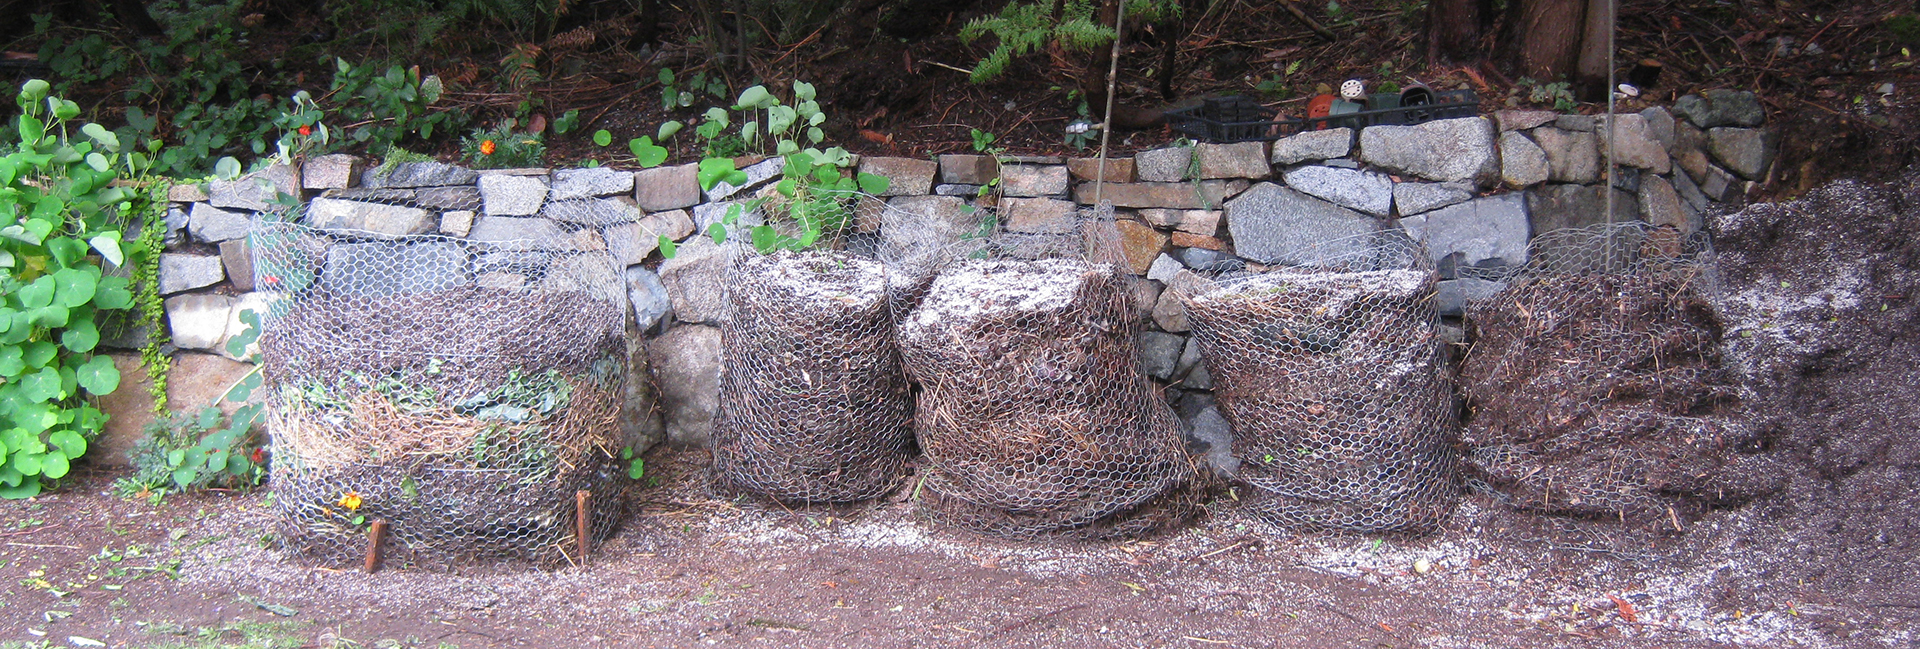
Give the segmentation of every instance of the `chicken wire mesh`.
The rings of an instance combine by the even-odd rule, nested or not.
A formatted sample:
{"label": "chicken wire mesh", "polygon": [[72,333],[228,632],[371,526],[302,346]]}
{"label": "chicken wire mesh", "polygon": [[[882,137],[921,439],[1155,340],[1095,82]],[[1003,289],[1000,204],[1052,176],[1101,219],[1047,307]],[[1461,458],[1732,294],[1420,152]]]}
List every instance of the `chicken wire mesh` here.
{"label": "chicken wire mesh", "polygon": [[1328,242],[1288,255],[1311,263],[1256,273],[1233,273],[1211,278],[1183,270],[1168,287],[1181,302],[1213,378],[1214,396],[1233,433],[1233,455],[1242,461],[1235,478],[1253,488],[1248,507],[1265,520],[1284,527],[1379,532],[1430,531],[1446,519],[1457,498],[1457,457],[1452,446],[1453,401],[1436,326],[1435,271],[1422,246],[1392,231]]}
{"label": "chicken wire mesh", "polygon": [[1128,279],[1121,265],[1110,205],[1097,216],[1082,216],[1068,233],[1050,237],[997,232],[990,217],[953,230],[966,233],[956,245],[899,245],[902,234],[886,235],[898,251],[929,253],[943,262],[910,267],[938,270],[914,294],[917,300],[899,322],[897,339],[907,371],[922,385],[913,424],[924,459],[916,492],[931,519],[1000,537],[1112,539],[1156,532],[1191,518],[1204,491],[1203,477],[1187,450],[1174,412],[1140,369]]}
{"label": "chicken wire mesh", "polygon": [[[829,248],[847,243],[840,235],[840,219],[830,219],[822,251],[757,253],[751,248],[735,247],[725,288],[731,311],[721,326],[723,362],[712,441],[714,485],[721,490],[752,493],[781,501],[807,503],[845,503],[882,496],[895,486],[913,455],[912,391],[893,340],[893,312],[887,269],[871,255],[871,241],[851,252]],[[857,204],[863,210],[885,209],[871,197],[850,194],[833,200],[845,211],[836,216],[849,217]],[[760,211],[775,213],[768,222],[790,225],[796,221],[780,205],[766,205]]]}
{"label": "chicken wire mesh", "polygon": [[479,241],[432,235],[394,236],[360,230],[320,229],[300,224],[257,220],[251,233],[256,287],[270,296],[261,339],[278,537],[292,555],[325,563],[350,562],[367,551],[369,526],[379,519],[389,524],[382,552],[393,563],[431,568],[492,558],[518,558],[549,566],[567,561],[575,540],[576,491],[590,491],[589,533],[594,540],[610,536],[621,513],[616,462],[625,371],[625,293],[617,269],[603,250],[582,250],[577,239],[557,230],[536,240]]}
{"label": "chicken wire mesh", "polygon": [[1531,243],[1528,264],[1510,273],[1494,273],[1478,279],[1505,283],[1498,293],[1470,305],[1467,315],[1472,345],[1459,370],[1470,413],[1464,435],[1468,463],[1478,477],[1516,508],[1559,514],[1674,517],[1672,506],[1688,498],[1712,499],[1710,478],[1757,435],[1742,417],[1738,384],[1722,367],[1719,346],[1721,328],[1708,301],[1712,293],[1711,250],[1704,236],[1683,237],[1675,229],[1631,222],[1549,232]]}

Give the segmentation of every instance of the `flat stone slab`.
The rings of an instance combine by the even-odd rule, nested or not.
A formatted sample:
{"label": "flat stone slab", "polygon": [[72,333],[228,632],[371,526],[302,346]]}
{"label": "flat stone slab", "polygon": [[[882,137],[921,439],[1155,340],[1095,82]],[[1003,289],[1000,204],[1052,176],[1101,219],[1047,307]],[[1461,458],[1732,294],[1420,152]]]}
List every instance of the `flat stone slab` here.
{"label": "flat stone slab", "polygon": [[1066,195],[1069,183],[1069,174],[1066,166],[1054,165],[1005,165],[1000,168],[1001,192],[1007,197],[1040,197]]}
{"label": "flat stone slab", "polygon": [[985,185],[999,175],[999,163],[993,156],[958,154],[943,154],[938,157],[938,163],[941,183],[967,185]]}
{"label": "flat stone slab", "polygon": [[1431,258],[1437,262],[1451,258],[1451,264],[1457,266],[1487,267],[1525,264],[1531,232],[1525,197],[1517,192],[1472,200],[1399,220],[1400,225],[1415,240],[1424,243]]}
{"label": "flat stone slab", "polygon": [[551,201],[542,209],[541,215],[559,222],[600,227],[614,224],[636,222],[642,215],[642,211],[626,197],[614,198],[592,198]]}
{"label": "flat stone slab", "polygon": [[227,210],[215,207],[208,203],[194,203],[189,214],[188,231],[196,239],[204,242],[215,243],[246,237],[250,230],[250,216],[246,213]]}
{"label": "flat stone slab", "polygon": [[346,230],[366,232],[387,237],[395,237],[432,232],[437,229],[438,223],[434,214],[426,210],[409,206],[325,198],[316,198],[308,204],[307,221],[314,227],[326,230]]}
{"label": "flat stone slab", "polygon": [[223,259],[216,255],[200,255],[165,253],[160,258],[158,277],[158,290],[163,295],[169,295],[185,291],[214,285],[225,279]]}
{"label": "flat stone slab", "polygon": [[1349,238],[1378,231],[1381,225],[1378,221],[1363,214],[1272,183],[1260,183],[1226,203],[1226,219],[1239,256],[1269,264],[1300,264],[1318,262],[1334,256],[1364,251],[1367,242]]}
{"label": "flat stone slab", "polygon": [[168,297],[164,303],[172,345],[182,349],[199,350],[214,350],[225,336],[233,304],[233,298],[221,295],[202,294]]}
{"label": "flat stone slab", "polygon": [[1006,229],[1011,232],[1064,234],[1078,232],[1077,206],[1072,202],[1048,198],[1009,198],[1003,200],[1001,209]]}
{"label": "flat stone slab", "polygon": [[549,192],[546,179],[542,177],[501,174],[487,174],[480,177],[478,183],[483,205],[483,213],[489,216],[530,216],[538,213],[545,202]]}
{"label": "flat stone slab", "polygon": [[472,283],[471,258],[459,245],[447,242],[371,242],[334,245],[328,249],[320,283],[338,295],[388,295],[446,290]]}
{"label": "flat stone slab", "polygon": [[1394,182],[1388,176],[1375,172],[1311,165],[1287,169],[1283,175],[1287,185],[1296,190],[1339,205],[1378,216],[1387,216],[1392,210]]}
{"label": "flat stone slab", "polygon": [[881,176],[889,179],[889,187],[878,196],[899,196],[922,195],[929,193],[935,176],[939,171],[939,164],[932,160],[892,157],[863,157],[859,165],[859,172]]}
{"label": "flat stone slab", "polygon": [[1485,187],[1498,179],[1499,167],[1495,139],[1496,133],[1491,122],[1482,116],[1433,121],[1411,126],[1386,125],[1364,128],[1360,134],[1360,157],[1367,162],[1399,173],[1442,182],[1471,182]]}
{"label": "flat stone slab", "polygon": [[1352,151],[1353,130],[1349,128],[1336,128],[1327,130],[1307,131],[1279,139],[1273,143],[1270,161],[1273,165],[1290,165],[1306,162],[1346,157]]}
{"label": "flat stone slab", "polygon": [[635,194],[636,204],[643,210],[650,212],[688,208],[700,203],[704,197],[699,187],[697,177],[697,164],[682,165],[641,170],[634,173]]}
{"label": "flat stone slab", "polygon": [[360,186],[370,188],[409,188],[457,185],[472,185],[478,180],[479,174],[473,170],[434,161],[396,164],[388,173],[381,173],[379,168],[370,169],[363,173]]}
{"label": "flat stone slab", "polygon": [[602,167],[592,168],[560,169],[553,172],[553,182],[549,199],[554,201],[611,196],[626,194],[634,190],[634,173]]}
{"label": "flat stone slab", "polygon": [[1470,200],[1474,197],[1473,185],[1461,183],[1433,183],[1403,182],[1394,184],[1394,200],[1397,211],[1402,216],[1410,216]]}
{"label": "flat stone slab", "polygon": [[1179,182],[1188,178],[1194,148],[1176,146],[1135,153],[1134,160],[1136,175],[1142,183],[1160,182],[1169,183]]}
{"label": "flat stone slab", "polygon": [[1199,177],[1203,179],[1226,179],[1230,178],[1261,179],[1270,176],[1272,171],[1268,157],[1267,143],[1262,141],[1252,141],[1228,144],[1202,143],[1195,145],[1194,153],[1199,159]]}

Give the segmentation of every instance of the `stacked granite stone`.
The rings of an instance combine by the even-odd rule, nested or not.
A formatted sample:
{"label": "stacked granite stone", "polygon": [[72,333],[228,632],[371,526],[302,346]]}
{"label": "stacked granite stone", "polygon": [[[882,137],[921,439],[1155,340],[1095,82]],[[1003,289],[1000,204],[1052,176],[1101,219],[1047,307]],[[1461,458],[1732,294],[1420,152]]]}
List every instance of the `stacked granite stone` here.
{"label": "stacked granite stone", "polygon": [[[1398,227],[1425,245],[1443,272],[1439,295],[1443,313],[1457,316],[1466,301],[1498,289],[1496,284],[1462,276],[1459,269],[1523,264],[1530,236],[1606,221],[1607,116],[1562,115],[1545,111],[1502,111],[1493,115],[1399,126],[1311,131],[1271,142],[1174,146],[1108,159],[963,155],[860,158],[857,170],[889,178],[888,205],[919,216],[913,233],[881,233],[879,219],[863,218],[857,228],[868,235],[958,239],[974,230],[980,209],[994,210],[1003,233],[1071,242],[1077,209],[1103,199],[1115,203],[1140,317],[1151,321],[1141,339],[1145,371],[1171,388],[1179,410],[1225,465],[1225,423],[1211,406],[1211,381],[1177,301],[1163,295],[1164,283],[1180,270],[1253,270],[1295,262],[1287,252],[1334,238]],[[628,408],[630,436],[642,445],[663,438],[685,445],[704,445],[716,403],[726,255],[703,233],[733,205],[770,192],[782,160],[739,159],[748,181],[701,191],[693,164],[629,171],[606,169],[471,170],[431,161],[370,170],[357,156],[329,155],[231,180],[175,187],[161,280],[175,346],[224,355],[224,341],[239,332],[238,311],[264,301],[255,288],[245,238],[252,213],[277,209],[276,194],[307,200],[306,219],[314,227],[359,230],[373,237],[429,233],[486,241],[562,237],[585,249],[604,249],[625,267],[634,315],[630,345],[636,369],[650,364],[660,394],[637,392]],[[1716,203],[1738,200],[1768,176],[1777,142],[1751,92],[1713,91],[1680,98],[1671,110],[1657,107],[1614,117],[1613,221],[1642,220],[1692,234]],[[657,252],[661,235],[679,243],[672,260]],[[761,215],[748,212],[741,222],[757,225]]]}

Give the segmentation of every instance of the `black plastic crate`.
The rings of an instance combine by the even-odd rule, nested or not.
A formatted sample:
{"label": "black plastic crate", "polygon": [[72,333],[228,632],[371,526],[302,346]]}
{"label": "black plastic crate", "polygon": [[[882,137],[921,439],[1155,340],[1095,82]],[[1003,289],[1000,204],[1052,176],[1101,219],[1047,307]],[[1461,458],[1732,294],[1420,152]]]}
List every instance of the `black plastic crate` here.
{"label": "black plastic crate", "polygon": [[1303,119],[1274,119],[1276,112],[1247,97],[1233,96],[1206,99],[1201,105],[1167,112],[1168,123],[1176,131],[1200,141],[1219,143],[1273,140],[1306,131],[1345,127],[1357,129],[1375,125],[1413,125],[1435,120],[1477,116],[1480,112],[1477,96],[1470,90],[1432,91],[1433,104],[1385,108]]}

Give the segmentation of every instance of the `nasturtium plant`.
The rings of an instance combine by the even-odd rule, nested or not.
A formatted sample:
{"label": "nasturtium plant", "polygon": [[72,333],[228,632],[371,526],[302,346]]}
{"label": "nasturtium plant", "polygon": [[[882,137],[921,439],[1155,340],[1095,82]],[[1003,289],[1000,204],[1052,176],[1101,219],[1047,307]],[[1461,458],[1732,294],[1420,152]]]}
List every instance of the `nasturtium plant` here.
{"label": "nasturtium plant", "polygon": [[104,427],[108,416],[91,402],[120,388],[121,375],[108,357],[94,354],[102,336],[97,322],[107,312],[133,308],[134,296],[126,277],[105,273],[103,264],[125,265],[127,252],[120,247],[125,217],[140,197],[133,189],[114,185],[119,178],[143,176],[152,163],[153,146],[143,152],[125,144],[111,131],[91,123],[70,127],[81,111],[74,102],[51,96],[48,82],[32,79],[18,92],[17,148],[0,159],[0,461],[0,498],[23,498],[37,495],[47,483],[64,477]]}

